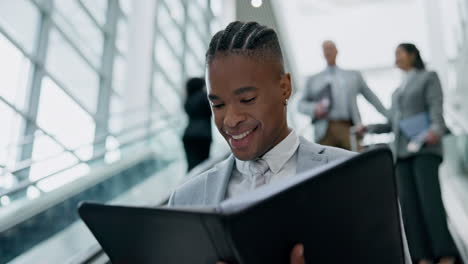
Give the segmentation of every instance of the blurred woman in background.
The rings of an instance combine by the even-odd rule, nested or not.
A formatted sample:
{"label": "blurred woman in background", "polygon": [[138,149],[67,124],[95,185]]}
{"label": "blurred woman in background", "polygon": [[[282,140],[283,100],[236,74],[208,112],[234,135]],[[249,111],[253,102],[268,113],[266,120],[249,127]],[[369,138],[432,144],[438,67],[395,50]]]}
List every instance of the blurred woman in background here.
{"label": "blurred woman in background", "polygon": [[426,70],[418,49],[414,44],[402,43],[396,48],[396,66],[402,70],[403,74],[401,85],[392,96],[392,104],[389,116],[389,124],[370,125],[363,129],[371,133],[384,133],[393,132],[395,136],[393,146],[394,153],[396,157],[396,168],[398,189],[404,223],[411,255],[414,263],[424,264],[435,263],[445,264],[456,263],[457,250],[447,226],[445,209],[442,202],[438,170],[442,160],[442,137],[447,131],[443,116],[443,97],[440,80],[435,72]]}

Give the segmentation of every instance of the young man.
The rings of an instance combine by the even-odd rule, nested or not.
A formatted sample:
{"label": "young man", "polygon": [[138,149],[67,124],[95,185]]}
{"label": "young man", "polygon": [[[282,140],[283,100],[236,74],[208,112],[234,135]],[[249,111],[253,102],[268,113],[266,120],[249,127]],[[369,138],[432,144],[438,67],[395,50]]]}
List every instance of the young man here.
{"label": "young man", "polygon": [[[290,75],[284,71],[282,52],[275,31],[255,22],[244,23],[240,22],[233,22],[213,36],[206,56],[208,97],[210,101],[215,123],[219,131],[229,144],[233,155],[202,174],[191,178],[173,193],[169,202],[169,206],[200,206],[215,205],[226,199],[255,189],[263,185],[278,182],[287,177],[293,177],[297,174],[336,159],[351,156],[353,152],[331,147],[327,147],[306,141],[288,127],[286,115],[287,111],[287,103],[292,91]],[[296,245],[291,253],[291,263],[297,264],[304,263],[303,253],[304,249],[302,245]]]}

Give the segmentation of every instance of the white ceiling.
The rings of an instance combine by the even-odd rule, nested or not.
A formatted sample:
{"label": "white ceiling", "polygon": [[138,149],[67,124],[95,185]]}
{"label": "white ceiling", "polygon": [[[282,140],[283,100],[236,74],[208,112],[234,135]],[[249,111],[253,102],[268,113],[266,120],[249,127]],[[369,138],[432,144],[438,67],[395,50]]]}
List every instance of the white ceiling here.
{"label": "white ceiling", "polygon": [[329,39],[335,40],[339,49],[338,63],[345,68],[366,69],[392,67],[394,63],[394,49],[400,42],[413,42],[420,48],[425,59],[429,57],[424,11],[421,2],[425,0],[287,0],[273,0],[278,19],[283,29],[280,33],[287,40],[288,50],[292,59],[296,65],[300,76],[305,76],[321,70],[324,66],[321,50],[322,40]]}

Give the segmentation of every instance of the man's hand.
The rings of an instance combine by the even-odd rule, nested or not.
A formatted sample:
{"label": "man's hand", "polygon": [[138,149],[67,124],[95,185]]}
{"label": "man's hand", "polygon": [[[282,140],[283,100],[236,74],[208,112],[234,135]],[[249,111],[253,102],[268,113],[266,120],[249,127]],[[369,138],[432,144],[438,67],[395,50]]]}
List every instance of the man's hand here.
{"label": "man's hand", "polygon": [[357,136],[360,138],[363,138],[365,134],[366,134],[368,130],[367,127],[361,124],[358,125],[354,127],[356,128],[354,128]]}
{"label": "man's hand", "polygon": [[[304,248],[302,244],[298,244],[296,245],[295,245],[291,252],[290,259],[290,264],[305,264],[304,253]],[[215,264],[226,264],[228,263],[222,262],[218,262]]]}
{"label": "man's hand", "polygon": [[290,260],[290,264],[305,264],[304,253],[304,247],[302,244],[298,244],[296,245],[295,245],[291,252]]}
{"label": "man's hand", "polygon": [[433,131],[428,131],[428,132],[425,138],[425,142],[429,145],[432,145],[438,143],[440,140],[440,136]]}
{"label": "man's hand", "polygon": [[315,119],[322,119],[326,117],[328,113],[327,107],[323,104],[321,103],[317,103],[315,107],[314,112]]}

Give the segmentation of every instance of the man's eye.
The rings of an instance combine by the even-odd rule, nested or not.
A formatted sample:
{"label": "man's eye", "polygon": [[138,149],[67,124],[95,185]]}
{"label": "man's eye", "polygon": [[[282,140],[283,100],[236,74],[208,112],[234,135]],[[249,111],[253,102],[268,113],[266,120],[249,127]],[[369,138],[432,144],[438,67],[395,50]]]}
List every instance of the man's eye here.
{"label": "man's eye", "polygon": [[225,105],[223,104],[212,104],[212,107],[218,109],[223,107]]}
{"label": "man's eye", "polygon": [[244,103],[248,103],[253,102],[256,98],[257,97],[253,97],[249,99],[242,99],[241,102]]}

